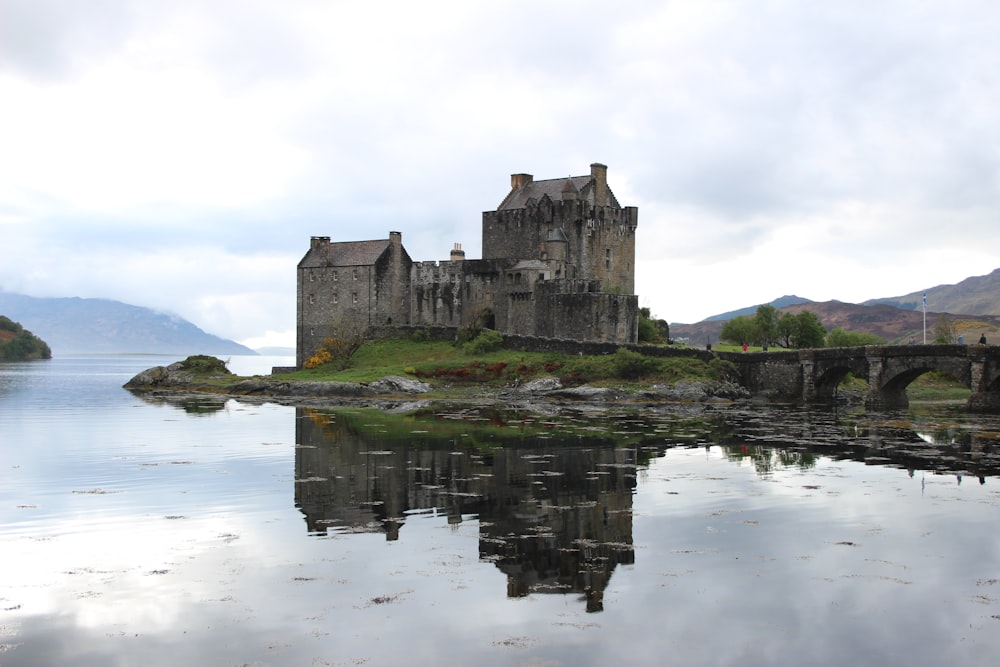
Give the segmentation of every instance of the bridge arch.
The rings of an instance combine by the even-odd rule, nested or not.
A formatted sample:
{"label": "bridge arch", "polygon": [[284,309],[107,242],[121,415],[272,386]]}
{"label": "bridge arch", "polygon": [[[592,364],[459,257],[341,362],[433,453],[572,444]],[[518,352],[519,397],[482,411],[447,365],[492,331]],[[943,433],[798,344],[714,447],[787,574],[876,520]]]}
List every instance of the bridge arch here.
{"label": "bridge arch", "polygon": [[975,392],[972,369],[967,352],[969,347],[956,345],[933,345],[916,348],[909,346],[873,346],[865,349],[869,364],[869,391],[865,405],[870,408],[885,409],[905,408],[909,405],[906,389],[916,379],[927,372],[938,371],[946,373]]}
{"label": "bridge arch", "polygon": [[867,378],[869,371],[868,361],[863,348],[823,348],[825,349],[802,350],[799,357],[803,376],[803,399],[808,402],[829,402],[835,400],[837,388],[849,372],[858,377]]}

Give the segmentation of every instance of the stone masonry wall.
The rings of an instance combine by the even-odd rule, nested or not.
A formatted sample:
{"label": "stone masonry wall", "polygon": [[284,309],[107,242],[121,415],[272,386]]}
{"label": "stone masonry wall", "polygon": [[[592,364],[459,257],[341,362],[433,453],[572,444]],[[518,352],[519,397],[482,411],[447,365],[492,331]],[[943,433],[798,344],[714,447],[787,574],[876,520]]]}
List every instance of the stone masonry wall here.
{"label": "stone masonry wall", "polygon": [[607,287],[629,294],[634,292],[635,233],[638,214],[636,207],[613,208],[592,206],[583,201],[575,200],[555,202],[547,201],[529,208],[501,211],[488,211],[483,213],[483,259],[516,258],[540,258],[550,231],[556,228],[562,229],[569,241],[565,261],[575,267],[575,278],[599,280]]}

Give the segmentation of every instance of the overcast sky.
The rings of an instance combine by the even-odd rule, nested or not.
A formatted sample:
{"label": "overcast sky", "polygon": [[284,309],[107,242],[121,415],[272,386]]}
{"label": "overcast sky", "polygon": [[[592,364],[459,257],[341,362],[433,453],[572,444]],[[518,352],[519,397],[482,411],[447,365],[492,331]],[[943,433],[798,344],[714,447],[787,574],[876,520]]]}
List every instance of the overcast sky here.
{"label": "overcast sky", "polygon": [[622,204],[638,206],[636,282],[641,304],[670,322],[689,322],[793,293],[810,299],[857,302],[959,281],[1000,267],[1000,121],[1000,4],[994,0],[762,1],[474,2],[458,1],[342,2],[323,0],[0,0],[0,288],[30,295],[110,298],[178,314],[210,332],[252,345],[294,344],[295,268],[314,234],[345,241],[383,238],[397,230],[415,260],[446,259],[453,243],[462,243],[468,259],[481,257],[481,211],[495,208],[510,189],[510,173],[527,172],[539,179],[588,174],[592,161],[607,164],[609,184]]}

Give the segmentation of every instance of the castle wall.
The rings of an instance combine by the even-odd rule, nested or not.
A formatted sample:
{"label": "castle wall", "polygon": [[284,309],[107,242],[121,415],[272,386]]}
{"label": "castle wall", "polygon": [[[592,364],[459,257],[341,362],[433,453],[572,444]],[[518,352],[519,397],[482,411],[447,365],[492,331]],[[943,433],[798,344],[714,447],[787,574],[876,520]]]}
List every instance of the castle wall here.
{"label": "castle wall", "polygon": [[534,206],[519,209],[484,212],[482,216],[482,250],[484,259],[516,258],[527,259],[543,259],[542,254],[551,230],[561,228],[569,241],[566,250],[566,262],[575,267],[575,275],[559,277],[599,280],[606,289],[629,295],[635,291],[634,271],[635,233],[637,225],[637,207],[596,207],[580,200],[554,202],[546,199]]}
{"label": "castle wall", "polygon": [[408,324],[410,294],[409,281],[409,266],[412,262],[401,244],[401,237],[394,231],[389,248],[370,265],[332,265],[328,261],[329,237],[314,238],[311,249],[299,264],[297,279],[297,329],[296,364],[300,366],[313,355],[327,337],[350,339],[361,336],[370,327],[397,323]]}
{"label": "castle wall", "polygon": [[638,336],[638,299],[634,294],[634,267],[637,208],[620,206],[607,186],[606,166],[594,163],[589,176],[533,182],[529,174],[512,175],[512,191],[497,210],[482,213],[482,260],[467,260],[457,243],[448,261],[413,262],[402,245],[400,232],[390,232],[389,240],[331,243],[329,237],[313,237],[309,251],[299,264],[297,283],[297,365],[301,367],[327,337],[355,338],[375,328],[401,326],[450,327],[489,327],[507,334],[634,344]]}
{"label": "castle wall", "polygon": [[409,323],[430,326],[471,326],[484,309],[490,309],[497,318],[494,322],[499,322],[506,309],[502,299],[497,304],[497,295],[503,288],[502,278],[505,262],[488,262],[481,260],[465,260],[461,261],[423,262],[413,263],[410,274],[411,296]]}
{"label": "castle wall", "polygon": [[599,291],[600,281],[544,281],[537,285],[535,304],[537,315],[533,335],[559,338],[564,337],[621,344],[635,344],[638,339],[638,299],[637,295],[611,294]]}

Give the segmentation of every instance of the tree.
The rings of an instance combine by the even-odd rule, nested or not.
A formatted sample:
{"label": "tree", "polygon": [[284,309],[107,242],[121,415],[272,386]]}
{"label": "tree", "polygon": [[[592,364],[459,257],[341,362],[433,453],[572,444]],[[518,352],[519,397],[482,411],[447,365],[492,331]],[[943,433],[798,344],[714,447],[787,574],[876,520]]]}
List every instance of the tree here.
{"label": "tree", "polygon": [[720,335],[720,339],[738,345],[749,344],[757,341],[757,330],[755,320],[747,316],[741,315],[726,321],[723,325]]}
{"label": "tree", "polygon": [[771,305],[766,304],[758,307],[754,319],[757,330],[757,342],[765,348],[770,344],[778,339],[778,309]]}
{"label": "tree", "polygon": [[789,348],[793,345],[792,340],[796,333],[798,325],[796,316],[786,312],[781,314],[777,322],[776,332],[777,336],[776,341],[778,345],[785,348]]}
{"label": "tree", "polygon": [[640,308],[638,323],[638,342],[643,343],[663,343],[669,339],[669,325],[663,320],[654,320],[648,307]]}
{"label": "tree", "polygon": [[949,344],[955,342],[956,331],[953,323],[945,314],[940,314],[937,319],[935,330],[935,337],[933,342],[937,344]]}
{"label": "tree", "polygon": [[794,331],[791,340],[792,345],[797,349],[823,347],[826,331],[816,314],[808,310],[804,310],[794,316]]}
{"label": "tree", "polygon": [[775,342],[780,346],[786,348],[814,348],[823,346],[826,332],[818,317],[810,311],[803,311],[797,314],[781,313],[776,324],[776,335]]}

